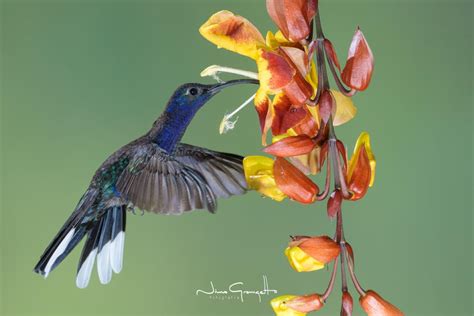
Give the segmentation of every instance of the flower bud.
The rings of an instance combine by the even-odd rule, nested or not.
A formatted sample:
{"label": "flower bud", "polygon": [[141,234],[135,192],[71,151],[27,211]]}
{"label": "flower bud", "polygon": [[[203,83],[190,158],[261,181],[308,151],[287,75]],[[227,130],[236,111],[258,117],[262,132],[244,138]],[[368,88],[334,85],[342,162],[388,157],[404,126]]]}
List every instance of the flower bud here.
{"label": "flower bud", "polygon": [[349,292],[345,291],[344,291],[342,296],[341,311],[341,316],[350,316],[352,315],[353,305],[353,301],[352,297]]}
{"label": "flower bud", "polygon": [[352,193],[351,200],[357,200],[363,197],[366,193],[369,187],[373,185],[375,174],[376,161],[371,149],[370,141],[370,137],[368,133],[364,132],[360,134],[358,139],[352,156],[349,163],[347,178],[348,188]]}
{"label": "flower bud", "polygon": [[298,296],[288,295],[282,296],[272,299],[271,304],[274,311],[277,316],[303,316],[310,312],[317,311],[321,309],[324,305],[319,294],[313,294],[311,295],[302,296]]}
{"label": "flower bud", "polygon": [[370,316],[402,316],[405,314],[396,307],[384,299],[378,294],[375,291],[369,290],[365,294],[365,295],[360,297],[359,300],[361,306],[366,313]]}
{"label": "flower bud", "polygon": [[357,28],[352,40],[349,50],[346,64],[342,72],[341,78],[345,84],[354,89],[360,91],[366,90],[370,83],[374,67],[374,58],[371,50],[361,30]]}
{"label": "flower bud", "polygon": [[292,241],[289,243],[289,247],[285,250],[285,254],[287,257],[292,268],[298,272],[308,272],[321,269],[328,263],[337,258],[340,252],[340,248],[338,244],[328,236],[317,236],[313,237],[294,237]]}

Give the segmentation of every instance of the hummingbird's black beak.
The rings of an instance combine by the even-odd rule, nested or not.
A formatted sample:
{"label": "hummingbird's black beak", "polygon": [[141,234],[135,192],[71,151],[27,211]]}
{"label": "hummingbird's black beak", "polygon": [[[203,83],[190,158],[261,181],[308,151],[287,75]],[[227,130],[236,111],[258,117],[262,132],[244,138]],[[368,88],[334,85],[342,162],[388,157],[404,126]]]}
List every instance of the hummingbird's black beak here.
{"label": "hummingbird's black beak", "polygon": [[209,89],[209,93],[210,91],[213,95],[217,93],[223,89],[228,87],[231,86],[241,84],[259,84],[259,81],[255,79],[238,79],[236,80],[232,80],[214,85]]}

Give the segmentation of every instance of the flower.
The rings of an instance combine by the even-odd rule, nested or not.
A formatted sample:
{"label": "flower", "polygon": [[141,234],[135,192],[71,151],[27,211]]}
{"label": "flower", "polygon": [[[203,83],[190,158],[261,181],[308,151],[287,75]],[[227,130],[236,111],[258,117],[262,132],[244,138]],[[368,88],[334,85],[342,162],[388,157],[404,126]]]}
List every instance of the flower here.
{"label": "flower", "polygon": [[379,294],[372,290],[368,290],[365,294],[359,298],[360,305],[366,313],[370,316],[402,316],[405,314],[396,307],[387,301],[382,298]]}
{"label": "flower", "polygon": [[285,251],[285,255],[286,255],[292,268],[298,272],[309,272],[321,269],[327,264],[339,256],[340,248],[338,244],[328,236],[316,236],[314,237],[301,236],[297,237],[293,237],[293,240],[289,244]]}
{"label": "flower", "polygon": [[362,91],[366,89],[370,83],[374,67],[374,58],[371,50],[361,30],[357,28],[352,40],[349,50],[346,64],[342,72],[341,77],[344,83],[355,90]]}
{"label": "flower", "polygon": [[370,141],[370,137],[368,133],[364,132],[360,134],[355,146],[354,152],[349,162],[347,178],[348,189],[352,192],[351,200],[357,200],[363,197],[367,193],[368,188],[372,186],[375,178],[375,173],[376,161],[371,149]]}
{"label": "flower", "polygon": [[306,101],[315,94],[317,79],[314,63],[309,61],[308,52],[301,46],[290,43],[279,33],[269,33],[266,40],[251,22],[240,16],[236,15],[229,11],[220,11],[211,16],[199,29],[202,36],[218,46],[251,58],[256,60],[260,87],[256,94],[254,102],[258,114],[263,137],[262,141],[265,145],[265,136],[272,124],[274,114],[272,100],[267,96],[271,95],[284,94],[292,105],[298,107],[305,105]]}
{"label": "flower", "polygon": [[263,37],[256,27],[246,19],[240,16],[234,15],[232,12],[225,10],[217,12],[213,15],[200,27],[199,32],[207,39],[211,42],[217,44],[219,48],[224,48],[228,50],[233,51],[256,60],[258,56],[258,49],[261,47],[265,47],[265,41]]}
{"label": "flower", "polygon": [[311,31],[310,24],[317,10],[317,0],[267,0],[266,3],[268,13],[274,22],[282,32],[284,36],[294,42],[298,42],[307,38]]}
{"label": "flower", "polygon": [[340,315],[343,316],[350,316],[352,315],[353,305],[353,301],[352,297],[348,291],[343,291],[343,293],[341,303],[341,311]]}
{"label": "flower", "polygon": [[307,154],[313,150],[316,145],[313,140],[309,136],[305,135],[299,135],[293,136],[286,137],[276,142],[271,145],[266,147],[263,151],[272,155],[280,157],[288,157]]}
{"label": "flower", "polygon": [[310,312],[319,310],[325,305],[321,298],[319,294],[311,294],[313,295],[300,296],[290,295],[286,295],[274,298],[271,302],[271,305],[274,311],[277,316],[303,316]]}
{"label": "flower", "polygon": [[283,158],[277,157],[273,166],[275,181],[279,189],[291,199],[304,204],[309,204],[314,202],[319,191],[318,186],[312,181],[301,171],[285,159]]}
{"label": "flower", "polygon": [[274,161],[270,158],[262,156],[248,156],[243,159],[243,164],[245,176],[249,189],[255,190],[259,192],[265,196],[269,197],[276,201],[280,201],[284,200],[287,196],[277,187],[273,173],[273,169]]}

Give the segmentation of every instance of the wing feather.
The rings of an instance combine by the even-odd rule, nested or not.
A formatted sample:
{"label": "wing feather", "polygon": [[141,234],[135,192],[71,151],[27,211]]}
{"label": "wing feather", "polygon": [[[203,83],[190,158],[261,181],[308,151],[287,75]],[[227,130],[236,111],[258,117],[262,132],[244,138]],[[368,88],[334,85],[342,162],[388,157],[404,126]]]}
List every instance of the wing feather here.
{"label": "wing feather", "polygon": [[194,209],[207,209],[213,213],[216,208],[216,197],[205,178],[196,170],[185,165],[154,144],[148,144],[138,147],[132,157],[129,165],[118,179],[116,187],[123,197],[129,201],[135,206],[143,210],[157,213],[178,215]]}
{"label": "wing feather", "polygon": [[221,198],[227,198],[234,195],[240,195],[246,193],[247,187],[243,167],[243,157],[233,154],[218,152],[203,148],[182,143],[177,146],[175,154],[175,159],[200,173],[205,179],[211,188],[216,197]]}

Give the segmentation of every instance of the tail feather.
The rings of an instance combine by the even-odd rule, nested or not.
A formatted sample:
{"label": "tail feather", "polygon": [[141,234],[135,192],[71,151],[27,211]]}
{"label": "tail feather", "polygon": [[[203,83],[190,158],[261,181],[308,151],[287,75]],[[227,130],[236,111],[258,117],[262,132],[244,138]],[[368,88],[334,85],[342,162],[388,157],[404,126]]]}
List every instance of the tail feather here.
{"label": "tail feather", "polygon": [[88,285],[95,260],[97,253],[97,245],[98,245],[100,229],[102,225],[103,217],[98,224],[94,225],[92,229],[88,231],[88,236],[84,245],[79,262],[76,279],[76,286],[79,288],[84,288]]}
{"label": "tail feather", "polygon": [[118,206],[107,210],[105,214],[89,233],[87,240],[80,258],[76,280],[76,285],[80,288],[86,288],[89,282],[96,257],[97,257],[97,268],[99,279],[102,284],[106,284],[110,282],[112,277],[112,271],[118,273],[121,271],[123,259],[123,250],[125,238],[126,210],[126,206]]}
{"label": "tail feather", "polygon": [[85,215],[97,197],[97,191],[93,189],[89,189],[82,197],[75,210],[67,220],[55,237],[45,250],[36,266],[35,265],[34,271],[46,277],[65,257],[77,244],[83,237],[85,232],[78,228]]}
{"label": "tail feather", "polygon": [[108,211],[104,216],[102,222],[98,245],[97,266],[98,273],[99,279],[102,284],[106,284],[110,282],[112,275],[112,268],[110,262],[110,245],[112,237],[112,224],[113,218],[112,211]]}
{"label": "tail feather", "polygon": [[112,268],[115,273],[119,273],[121,271],[123,264],[123,257],[125,236],[126,216],[126,208],[124,207],[120,209],[118,208],[114,208],[113,218],[114,218],[112,234],[111,255],[111,264]]}
{"label": "tail feather", "polygon": [[112,272],[119,273],[122,267],[124,242],[125,238],[126,209],[125,205],[113,207],[104,211],[102,216],[98,219],[89,213],[98,211],[87,208],[85,211],[81,208],[85,204],[80,202],[78,207],[66,222],[50,244],[46,249],[34,269],[35,272],[47,277],[52,270],[57,267],[85,236],[87,236],[81,255],[79,262],[76,279],[76,284],[79,288],[83,288],[88,285],[96,257],[97,257],[97,265],[100,282],[106,284],[110,282],[112,276]]}

